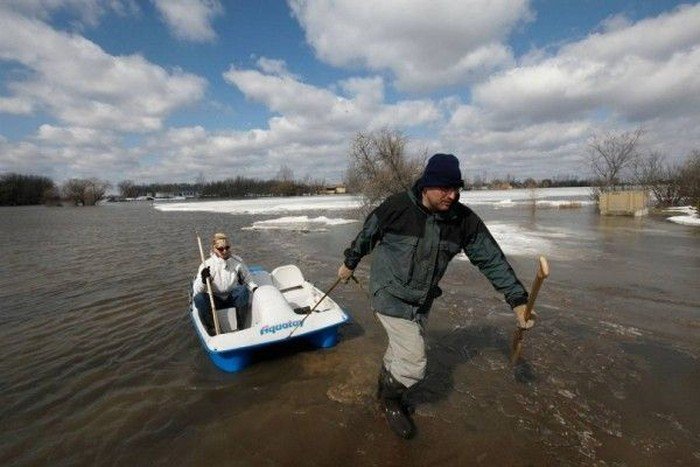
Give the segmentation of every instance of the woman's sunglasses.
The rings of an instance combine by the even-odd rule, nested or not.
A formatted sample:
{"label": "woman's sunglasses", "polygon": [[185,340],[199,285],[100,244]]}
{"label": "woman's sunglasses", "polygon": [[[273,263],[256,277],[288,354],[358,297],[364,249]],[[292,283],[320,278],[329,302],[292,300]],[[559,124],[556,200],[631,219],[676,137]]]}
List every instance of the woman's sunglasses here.
{"label": "woman's sunglasses", "polygon": [[224,246],[222,247],[216,247],[216,249],[220,252],[228,251],[230,248],[230,246]]}

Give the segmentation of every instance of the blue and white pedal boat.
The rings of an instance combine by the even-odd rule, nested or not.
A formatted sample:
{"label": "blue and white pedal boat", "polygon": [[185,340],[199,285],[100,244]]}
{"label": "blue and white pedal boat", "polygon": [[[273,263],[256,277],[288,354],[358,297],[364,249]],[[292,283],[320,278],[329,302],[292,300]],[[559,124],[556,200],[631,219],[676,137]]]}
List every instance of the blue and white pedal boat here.
{"label": "blue and white pedal boat", "polygon": [[216,310],[221,333],[213,336],[208,334],[195,305],[191,302],[191,318],[201,342],[214,364],[223,371],[236,372],[246,368],[256,351],[269,346],[303,339],[320,348],[327,348],[335,346],[338,340],[338,327],[351,318],[339,305],[327,295],[311,314],[301,314],[304,310],[309,311],[325,294],[305,279],[296,265],[285,265],[275,269],[270,273],[258,267],[251,267],[250,271],[259,287],[252,295],[251,302],[242,323],[238,322],[235,308]]}

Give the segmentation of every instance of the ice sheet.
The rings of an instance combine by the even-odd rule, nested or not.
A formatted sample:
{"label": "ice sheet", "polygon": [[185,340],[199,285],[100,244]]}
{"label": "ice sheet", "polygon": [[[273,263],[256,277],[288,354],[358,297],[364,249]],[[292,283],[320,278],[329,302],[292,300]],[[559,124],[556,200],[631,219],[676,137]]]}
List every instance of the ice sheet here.
{"label": "ice sheet", "polygon": [[673,222],[678,224],[694,226],[700,226],[700,217],[696,209],[690,206],[685,206],[681,207],[674,207],[666,209],[665,211],[670,212],[676,212],[683,213],[686,215],[674,216],[667,218],[668,221]]}
{"label": "ice sheet", "polygon": [[[359,196],[351,195],[319,195],[317,196],[287,197],[267,197],[251,199],[210,201],[172,202],[165,204],[154,204],[154,208],[163,211],[203,211],[236,214],[267,214],[301,212],[305,212],[317,210],[349,210],[361,207],[362,201]],[[590,188],[583,187],[566,188],[494,190],[461,191],[461,201],[467,205],[490,204],[496,204],[500,207],[513,207],[537,201],[538,207],[567,207],[573,202],[584,204],[593,204],[590,198]]]}
{"label": "ice sheet", "polygon": [[325,216],[321,216],[313,218],[306,216],[289,216],[284,217],[255,222],[250,226],[242,228],[245,230],[285,230],[309,232],[312,231],[327,231],[326,226],[332,226],[353,223],[358,221],[353,219],[333,218],[329,218]]}

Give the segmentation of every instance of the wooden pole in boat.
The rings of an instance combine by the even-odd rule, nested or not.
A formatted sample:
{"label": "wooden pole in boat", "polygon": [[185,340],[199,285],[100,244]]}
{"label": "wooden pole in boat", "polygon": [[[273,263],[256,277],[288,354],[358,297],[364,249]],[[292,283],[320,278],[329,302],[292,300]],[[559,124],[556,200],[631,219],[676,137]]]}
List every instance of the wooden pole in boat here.
{"label": "wooden pole in boat", "polygon": [[331,292],[340,282],[341,278],[339,277],[321,298],[301,321],[299,325],[292,330],[288,336],[289,339],[298,328],[302,327],[305,321],[314,311],[320,304]]}
{"label": "wooden pole in boat", "polygon": [[[211,281],[209,277],[207,277],[206,282],[207,289],[210,300],[211,311],[214,324],[215,328],[215,333],[216,335],[220,334],[220,329],[216,313],[216,310],[214,298],[212,290]],[[205,260],[201,239],[197,231],[196,233],[202,264]]]}

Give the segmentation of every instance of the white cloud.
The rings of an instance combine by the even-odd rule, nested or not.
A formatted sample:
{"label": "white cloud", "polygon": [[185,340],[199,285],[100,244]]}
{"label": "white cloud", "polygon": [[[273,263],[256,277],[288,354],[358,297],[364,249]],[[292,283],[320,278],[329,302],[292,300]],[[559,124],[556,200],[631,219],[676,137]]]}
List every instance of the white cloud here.
{"label": "white cloud", "polygon": [[240,89],[247,98],[261,103],[280,116],[270,119],[270,129],[306,140],[311,138],[321,140],[312,134],[329,135],[343,135],[365,129],[372,129],[388,125],[405,128],[422,125],[436,121],[442,116],[433,102],[428,100],[402,101],[395,104],[384,104],[383,81],[379,77],[349,79],[339,83],[341,89],[346,92],[346,96],[337,94],[330,90],[303,83],[289,76],[268,75],[255,70],[240,70],[232,67],[223,75],[226,80]]}
{"label": "white cloud", "polygon": [[218,0],[153,0],[153,2],[174,35],[178,38],[185,40],[197,42],[205,42],[215,40],[216,34],[211,23],[215,18],[223,13],[223,8]]}
{"label": "white cloud", "polygon": [[[149,174],[167,179],[192,180],[201,170],[209,180],[241,175],[266,178],[274,176],[283,164],[293,169],[295,177],[311,176],[316,179],[339,181],[347,164],[346,156],[350,141],[357,131],[377,128],[387,125],[406,129],[437,121],[442,118],[440,111],[431,101],[401,101],[394,104],[384,103],[383,79],[377,77],[347,79],[336,86],[343,94],[303,83],[287,75],[267,74],[257,70],[243,70],[232,67],[224,74],[225,80],[239,89],[249,99],[263,104],[276,114],[268,120],[268,128],[245,131],[228,131],[210,132],[202,127],[175,128],[149,137],[147,153],[169,153],[167,160],[160,161],[157,169],[143,165],[139,170],[144,177]],[[276,63],[274,73],[287,68],[281,63]]]}
{"label": "white cloud", "polygon": [[473,89],[474,103],[500,120],[534,121],[565,120],[604,110],[627,120],[642,121],[664,114],[669,117],[700,113],[700,6],[696,5],[610,31],[592,35],[581,41],[564,47],[554,56],[497,74]]}
{"label": "white cloud", "polygon": [[177,70],[170,72],[149,62],[139,55],[111,56],[94,43],[80,36],[57,31],[40,21],[24,17],[0,8],[0,60],[19,63],[30,71],[24,78],[16,78],[7,85],[14,95],[7,98],[23,104],[24,108],[40,108],[67,125],[139,132],[158,130],[162,125],[163,119],[178,108],[195,102],[202,97],[206,83],[202,78]]}
{"label": "white cloud", "polygon": [[81,22],[93,27],[97,25],[102,16],[109,12],[113,12],[122,16],[136,13],[139,9],[137,3],[133,0],[4,0],[4,5],[17,11],[23,14],[46,20],[56,11],[63,10],[78,16]]}
{"label": "white cloud", "polygon": [[58,183],[73,177],[96,177],[105,179],[109,178],[116,182],[138,166],[142,154],[140,150],[126,148],[116,134],[110,131],[73,127],[59,127],[43,124],[33,136],[24,141],[12,142],[0,137],[0,172],[14,172],[45,175],[53,178]]}
{"label": "white cloud", "polygon": [[677,159],[685,156],[700,138],[700,41],[700,4],[631,24],[618,18],[604,22],[602,31],[562,47],[555,55],[531,54],[521,65],[494,75],[473,87],[471,104],[458,106],[439,136],[446,146],[462,154],[475,168],[497,174],[509,172],[519,177],[518,171],[544,177],[555,171],[578,172],[581,177],[589,176],[586,164],[586,140],[592,133],[641,126],[647,129],[643,144],[645,148],[654,148]]}
{"label": "white cloud", "polygon": [[527,0],[478,0],[464,1],[438,0],[427,2],[420,0],[406,0],[387,2],[358,2],[354,0],[289,0],[293,13],[305,30],[307,42],[312,46],[320,59],[335,66],[364,66],[374,70],[390,70],[396,76],[399,89],[420,90],[473,81],[513,62],[512,52],[504,42],[508,35],[518,24],[531,18]]}
{"label": "white cloud", "polygon": [[117,144],[117,137],[113,132],[106,130],[98,130],[90,128],[78,127],[59,127],[47,124],[42,124],[38,130],[35,139],[46,145],[67,146],[100,146],[104,147]]}
{"label": "white cloud", "polygon": [[33,108],[31,100],[15,97],[7,98],[0,96],[0,113],[5,113],[19,115],[27,115],[32,113]]}
{"label": "white cloud", "polygon": [[265,57],[260,57],[256,63],[257,66],[263,73],[285,77],[290,77],[295,79],[299,79],[299,77],[289,72],[285,61],[278,59],[272,59]]}
{"label": "white cloud", "polygon": [[[585,39],[553,49],[535,50],[515,63],[503,41],[510,30],[529,15],[525,0],[509,4],[513,8],[494,24],[478,24],[482,34],[467,29],[478,17],[465,21],[461,2],[421,4],[417,11],[409,1],[389,9],[386,4],[294,2],[292,6],[317,54],[331,64],[392,71],[403,88],[418,89],[475,79],[469,102],[455,95],[413,100],[389,91],[383,74],[348,76],[322,87],[290,72],[285,60],[253,56],[255,68],[229,68],[222,76],[246,98],[268,109],[267,125],[249,130],[229,129],[213,131],[201,125],[164,129],[165,118],[202,98],[206,82],[201,78],[178,70],[168,71],[138,55],[112,56],[82,36],[58,31],[35,18],[30,19],[0,6],[0,59],[13,70],[4,75],[0,112],[17,116],[53,117],[22,142],[0,137],[0,169],[56,176],[109,176],[114,183],[127,177],[138,181],[192,181],[202,172],[209,181],[240,175],[269,178],[286,164],[299,179],[305,175],[337,182],[347,166],[346,152],[355,133],[387,126],[402,129],[416,144],[434,152],[452,152],[462,159],[466,178],[478,174],[547,177],[559,174],[586,176],[585,157],[586,140],[594,131],[622,129],[639,125],[646,127],[644,146],[682,158],[700,139],[700,4],[634,23],[622,16],[610,17]],[[483,7],[487,15],[506,7],[506,1]],[[468,31],[457,30],[447,16],[462,22]],[[491,65],[482,68],[480,54],[488,55]],[[78,1],[57,2],[65,6]]]}

